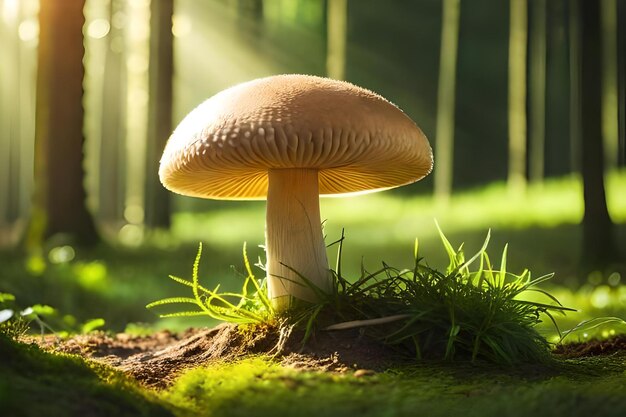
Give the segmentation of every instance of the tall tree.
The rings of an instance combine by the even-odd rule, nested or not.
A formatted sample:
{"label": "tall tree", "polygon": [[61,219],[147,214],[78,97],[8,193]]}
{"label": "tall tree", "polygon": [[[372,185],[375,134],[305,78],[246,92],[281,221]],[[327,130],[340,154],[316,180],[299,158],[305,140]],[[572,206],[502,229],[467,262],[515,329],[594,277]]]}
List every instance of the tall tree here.
{"label": "tall tree", "polygon": [[452,190],[453,178],[455,110],[455,98],[456,76],[458,41],[460,21],[460,0],[444,0],[442,4],[443,10],[441,37],[437,108],[436,135],[435,149],[437,154],[437,162],[434,173],[434,192],[438,202],[447,203]]}
{"label": "tall tree", "polygon": [[530,85],[530,143],[529,176],[532,182],[541,182],[544,176],[545,152],[546,108],[546,28],[547,7],[546,0],[534,0],[531,4],[532,14],[530,40],[530,67],[529,71]]}
{"label": "tall tree", "polygon": [[5,12],[4,23],[0,27],[0,41],[2,45],[2,55],[4,59],[0,62],[0,90],[2,94],[0,98],[0,246],[9,244],[11,240],[9,231],[19,216],[19,199],[20,195],[19,172],[20,155],[19,148],[21,136],[20,111],[23,105],[20,94],[20,78],[24,75],[21,70],[20,51],[20,40],[18,34],[20,5],[16,3],[14,13]]}
{"label": "tall tree", "polygon": [[327,5],[327,57],[326,62],[327,76],[331,78],[341,80],[345,79],[346,53],[347,29],[348,0],[328,0]]}
{"label": "tall tree", "polygon": [[[617,61],[618,71],[618,126],[619,158],[618,162],[621,167],[626,165],[626,53],[618,53]],[[618,24],[617,33],[618,37],[617,44],[617,51],[626,51],[626,2],[620,1],[617,5]]]}
{"label": "tall tree", "polygon": [[517,195],[523,192],[526,186],[527,127],[526,100],[527,81],[526,77],[527,67],[527,57],[528,7],[527,0],[510,0],[509,64],[509,81],[508,115],[509,125],[508,129],[509,141],[509,151],[508,186],[510,191]]}
{"label": "tall tree", "polygon": [[88,245],[98,241],[98,235],[92,218],[86,207],[86,195],[83,183],[83,119],[84,111],[82,106],[84,69],[82,62],[84,51],[82,31],[85,19],[83,13],[85,0],[47,0],[41,2],[39,17],[40,31],[38,61],[35,148],[35,188],[32,216],[27,237],[27,245],[36,246],[46,238],[56,234],[68,235],[79,244]]}
{"label": "tall tree", "polygon": [[145,216],[145,226],[167,228],[170,224],[170,193],[161,185],[157,175],[159,162],[163,149],[172,129],[172,90],[173,68],[173,45],[172,22],[174,6],[173,0],[151,1],[150,34],[149,99],[147,158],[146,165]]}
{"label": "tall tree", "polygon": [[618,101],[618,61],[617,56],[618,52],[617,45],[618,38],[617,29],[618,22],[617,17],[617,0],[604,0],[600,2],[601,14],[602,73],[601,77],[602,81],[602,130],[604,146],[605,162],[607,169],[613,169],[617,168],[619,160]]}
{"label": "tall tree", "polygon": [[106,38],[107,46],[105,57],[103,80],[101,141],[99,154],[100,164],[98,210],[98,218],[104,224],[118,225],[123,219],[125,187],[125,173],[124,169],[126,128],[126,85],[127,76],[124,49],[124,39],[123,26],[114,18],[123,14],[124,4],[123,0],[111,0],[109,7],[109,14],[111,22],[110,30]]}
{"label": "tall tree", "polygon": [[569,44],[569,119],[570,145],[570,163],[571,171],[576,173],[580,172],[581,154],[581,136],[580,121],[581,113],[580,102],[581,104],[580,89],[581,80],[580,67],[581,58],[580,9],[579,0],[574,0],[567,3],[568,8]]}
{"label": "tall tree", "polygon": [[617,260],[618,253],[613,232],[614,228],[607,209],[604,181],[604,158],[602,134],[602,62],[601,49],[597,46],[601,45],[601,17],[599,0],[579,0],[580,32],[581,47],[580,62],[580,95],[582,146],[581,170],[583,178],[584,204],[585,209],[583,221],[583,262],[590,267],[604,267]]}

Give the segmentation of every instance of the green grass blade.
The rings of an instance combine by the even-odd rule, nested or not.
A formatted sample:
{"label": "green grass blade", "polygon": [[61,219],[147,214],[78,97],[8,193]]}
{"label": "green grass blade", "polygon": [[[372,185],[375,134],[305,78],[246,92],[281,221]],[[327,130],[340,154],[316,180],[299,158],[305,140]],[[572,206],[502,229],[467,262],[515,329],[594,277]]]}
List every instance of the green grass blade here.
{"label": "green grass blade", "polygon": [[507,271],[507,260],[508,244],[505,244],[504,247],[502,254],[500,269],[499,274],[499,280],[498,285],[500,286],[504,285],[505,280]]}
{"label": "green grass blade", "polygon": [[562,305],[558,299],[553,295],[546,291],[542,289],[534,288],[527,288],[526,291],[532,292],[536,292],[546,296],[556,303],[557,303],[558,306],[562,306]]}
{"label": "green grass blade", "polygon": [[152,308],[163,305],[184,303],[195,304],[197,305],[197,300],[193,298],[183,297],[174,297],[170,298],[167,298],[155,301],[150,303],[146,305],[146,308]]}
{"label": "green grass blade", "polygon": [[435,224],[444,247],[447,254],[449,258],[449,262],[448,271],[451,271],[457,268],[457,253],[454,249],[449,241],[446,237],[438,224],[437,220],[435,220]]}
{"label": "green grass blade", "polygon": [[159,315],[160,318],[170,318],[183,317],[204,316],[209,315],[204,311],[184,311],[182,312],[178,312],[162,314]]}
{"label": "green grass blade", "polygon": [[491,230],[489,229],[487,233],[486,237],[480,250],[468,260],[461,265],[460,269],[469,272],[468,268],[469,268],[470,265],[474,263],[476,259],[481,258],[481,264],[478,270],[482,269],[482,254],[487,251],[486,250],[488,246],[491,236]]}
{"label": "green grass blade", "polygon": [[576,332],[583,331],[588,331],[592,330],[609,323],[613,323],[626,324],[626,322],[624,319],[617,317],[600,317],[586,320],[581,322],[571,329],[564,332],[559,342],[560,343],[569,336]]}

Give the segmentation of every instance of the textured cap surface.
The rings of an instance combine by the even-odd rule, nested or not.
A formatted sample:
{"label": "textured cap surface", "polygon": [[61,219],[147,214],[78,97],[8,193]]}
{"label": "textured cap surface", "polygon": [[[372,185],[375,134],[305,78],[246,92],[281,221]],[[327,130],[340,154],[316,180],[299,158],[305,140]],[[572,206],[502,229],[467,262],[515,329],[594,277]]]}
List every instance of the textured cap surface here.
{"label": "textured cap surface", "polygon": [[159,175],[164,186],[170,190],[184,195],[220,199],[264,199],[267,193],[268,169],[311,168],[319,170],[319,188],[322,195],[349,193],[390,188],[414,182],[428,174],[432,168],[432,152],[426,137],[410,118],[394,105],[377,94],[346,82],[305,75],[279,75],[246,82],[224,90],[203,103],[186,116],[170,137],[161,160]]}

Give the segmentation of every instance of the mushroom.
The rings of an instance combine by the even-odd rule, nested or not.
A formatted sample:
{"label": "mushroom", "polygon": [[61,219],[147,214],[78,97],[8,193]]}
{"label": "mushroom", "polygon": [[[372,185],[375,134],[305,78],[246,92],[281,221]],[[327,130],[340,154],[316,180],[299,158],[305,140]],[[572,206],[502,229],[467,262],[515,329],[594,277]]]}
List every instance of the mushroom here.
{"label": "mushroom", "polygon": [[212,199],[245,200],[266,199],[266,270],[269,296],[277,310],[287,310],[295,298],[310,302],[318,301],[310,283],[327,293],[332,291],[333,280],[328,265],[319,212],[319,196],[383,190],[414,182],[428,174],[432,168],[432,152],[426,137],[411,119],[397,107],[379,95],[346,82],[305,75],[278,75],[246,82],[227,89],[207,100],[187,115],[171,135],[160,163],[159,176],[166,189],[185,195]]}

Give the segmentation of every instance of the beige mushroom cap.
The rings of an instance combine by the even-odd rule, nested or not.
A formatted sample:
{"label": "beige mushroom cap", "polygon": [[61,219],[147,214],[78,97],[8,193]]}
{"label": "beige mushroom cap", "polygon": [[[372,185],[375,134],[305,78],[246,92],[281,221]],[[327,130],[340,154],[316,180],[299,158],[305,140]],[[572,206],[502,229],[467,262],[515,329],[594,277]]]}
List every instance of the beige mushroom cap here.
{"label": "beige mushroom cap", "polygon": [[392,188],[420,180],[432,170],[432,152],[426,137],[411,119],[397,107],[379,95],[346,82],[305,75],[278,75],[246,82],[227,89],[207,100],[186,116],[170,137],[160,163],[159,176],[165,188],[184,195],[217,199],[265,199],[268,188],[268,170],[286,168],[309,168],[319,170],[319,189],[321,196]]}

